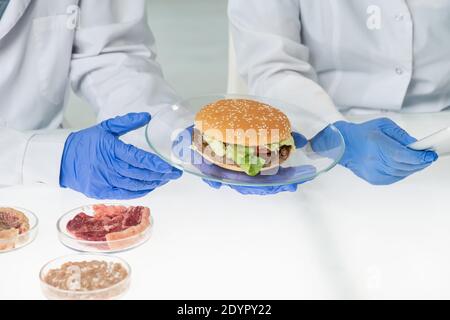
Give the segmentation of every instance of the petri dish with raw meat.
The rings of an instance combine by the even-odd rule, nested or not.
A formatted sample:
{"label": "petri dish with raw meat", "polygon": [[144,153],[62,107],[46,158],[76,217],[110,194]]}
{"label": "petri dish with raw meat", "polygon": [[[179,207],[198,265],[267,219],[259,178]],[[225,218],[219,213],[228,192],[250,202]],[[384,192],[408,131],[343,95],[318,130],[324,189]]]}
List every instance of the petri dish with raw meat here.
{"label": "petri dish with raw meat", "polygon": [[58,258],[51,261],[42,267],[40,274],[41,289],[45,297],[50,300],[115,300],[121,298],[128,290],[130,286],[131,272],[130,266],[122,259],[108,255],[92,254],[77,254]]}
{"label": "petri dish with raw meat", "polygon": [[118,252],[132,249],[146,242],[151,236],[153,221],[149,208],[142,206],[126,206],[114,204],[96,204],[79,207],[69,211],[60,218],[57,223],[57,227],[61,243],[74,250],[82,252],[88,252],[107,253]]}
{"label": "petri dish with raw meat", "polygon": [[0,253],[8,252],[22,248],[35,240],[38,230],[38,219],[36,215],[30,211],[19,207],[0,207]]}

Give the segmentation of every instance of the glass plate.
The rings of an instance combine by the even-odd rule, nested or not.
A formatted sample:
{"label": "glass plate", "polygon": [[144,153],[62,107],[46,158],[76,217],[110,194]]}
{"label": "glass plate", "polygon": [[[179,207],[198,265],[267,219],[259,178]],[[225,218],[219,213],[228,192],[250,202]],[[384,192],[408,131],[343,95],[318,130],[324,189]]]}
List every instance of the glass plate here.
{"label": "glass plate", "polygon": [[[168,108],[156,113],[146,129],[146,138],[149,145],[160,157],[175,167],[204,179],[232,185],[251,186],[277,186],[304,182],[312,180],[321,174],[330,170],[340,161],[345,149],[345,141],[337,128],[327,123],[305,109],[284,102],[271,99],[244,95],[232,95],[224,94],[203,96],[181,101]],[[272,170],[265,171],[257,176],[251,177],[244,173],[232,171],[218,167],[202,157],[191,148],[192,138],[192,127],[194,123],[195,116],[200,109],[209,104],[222,99],[249,99],[268,104],[279,109],[287,115],[291,123],[292,130],[303,135],[306,139],[304,144],[295,150],[288,160]]]}

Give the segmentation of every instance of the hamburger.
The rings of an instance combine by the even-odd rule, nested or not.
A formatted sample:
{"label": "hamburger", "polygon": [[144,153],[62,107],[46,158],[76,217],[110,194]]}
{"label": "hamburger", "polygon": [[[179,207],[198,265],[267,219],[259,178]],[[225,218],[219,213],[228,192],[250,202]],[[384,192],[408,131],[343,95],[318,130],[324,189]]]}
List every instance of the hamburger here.
{"label": "hamburger", "polygon": [[278,109],[267,104],[247,99],[223,99],[205,106],[197,114],[195,118],[192,148],[199,153],[207,160],[218,166],[226,169],[245,173],[250,176],[255,176],[266,170],[274,169],[287,160],[295,148],[290,122],[287,116]]}

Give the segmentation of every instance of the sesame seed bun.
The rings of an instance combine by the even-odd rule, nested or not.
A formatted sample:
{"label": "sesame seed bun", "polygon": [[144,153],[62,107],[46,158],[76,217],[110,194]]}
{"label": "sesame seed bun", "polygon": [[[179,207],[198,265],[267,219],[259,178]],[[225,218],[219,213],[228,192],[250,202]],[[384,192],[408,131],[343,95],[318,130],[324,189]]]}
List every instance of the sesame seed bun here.
{"label": "sesame seed bun", "polygon": [[278,109],[266,104],[252,100],[242,99],[223,99],[206,106],[198,112],[195,118],[195,127],[204,135],[210,138],[229,144],[243,145],[249,147],[261,146],[279,142],[291,137],[291,125],[287,116]]}

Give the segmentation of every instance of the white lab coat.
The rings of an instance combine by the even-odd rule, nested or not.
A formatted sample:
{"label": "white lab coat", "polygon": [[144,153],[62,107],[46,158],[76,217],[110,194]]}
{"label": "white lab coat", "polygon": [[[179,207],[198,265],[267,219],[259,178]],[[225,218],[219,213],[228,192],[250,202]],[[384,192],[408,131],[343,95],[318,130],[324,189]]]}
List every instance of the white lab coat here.
{"label": "white lab coat", "polygon": [[280,99],[308,108],[330,122],[342,119],[341,111],[352,109],[370,109],[407,112],[438,112],[450,106],[450,0],[244,0],[229,0],[229,15],[236,53],[239,72],[247,82],[251,93]]}
{"label": "white lab coat", "polygon": [[163,79],[160,67],[155,61],[154,40],[147,23],[145,0],[33,0],[11,0],[0,22],[0,185],[10,185],[24,183],[45,183],[59,185],[59,169],[64,143],[69,133],[60,129],[69,85],[97,111],[99,120],[134,111],[146,111],[152,113],[158,108],[176,99],[172,90]]}

